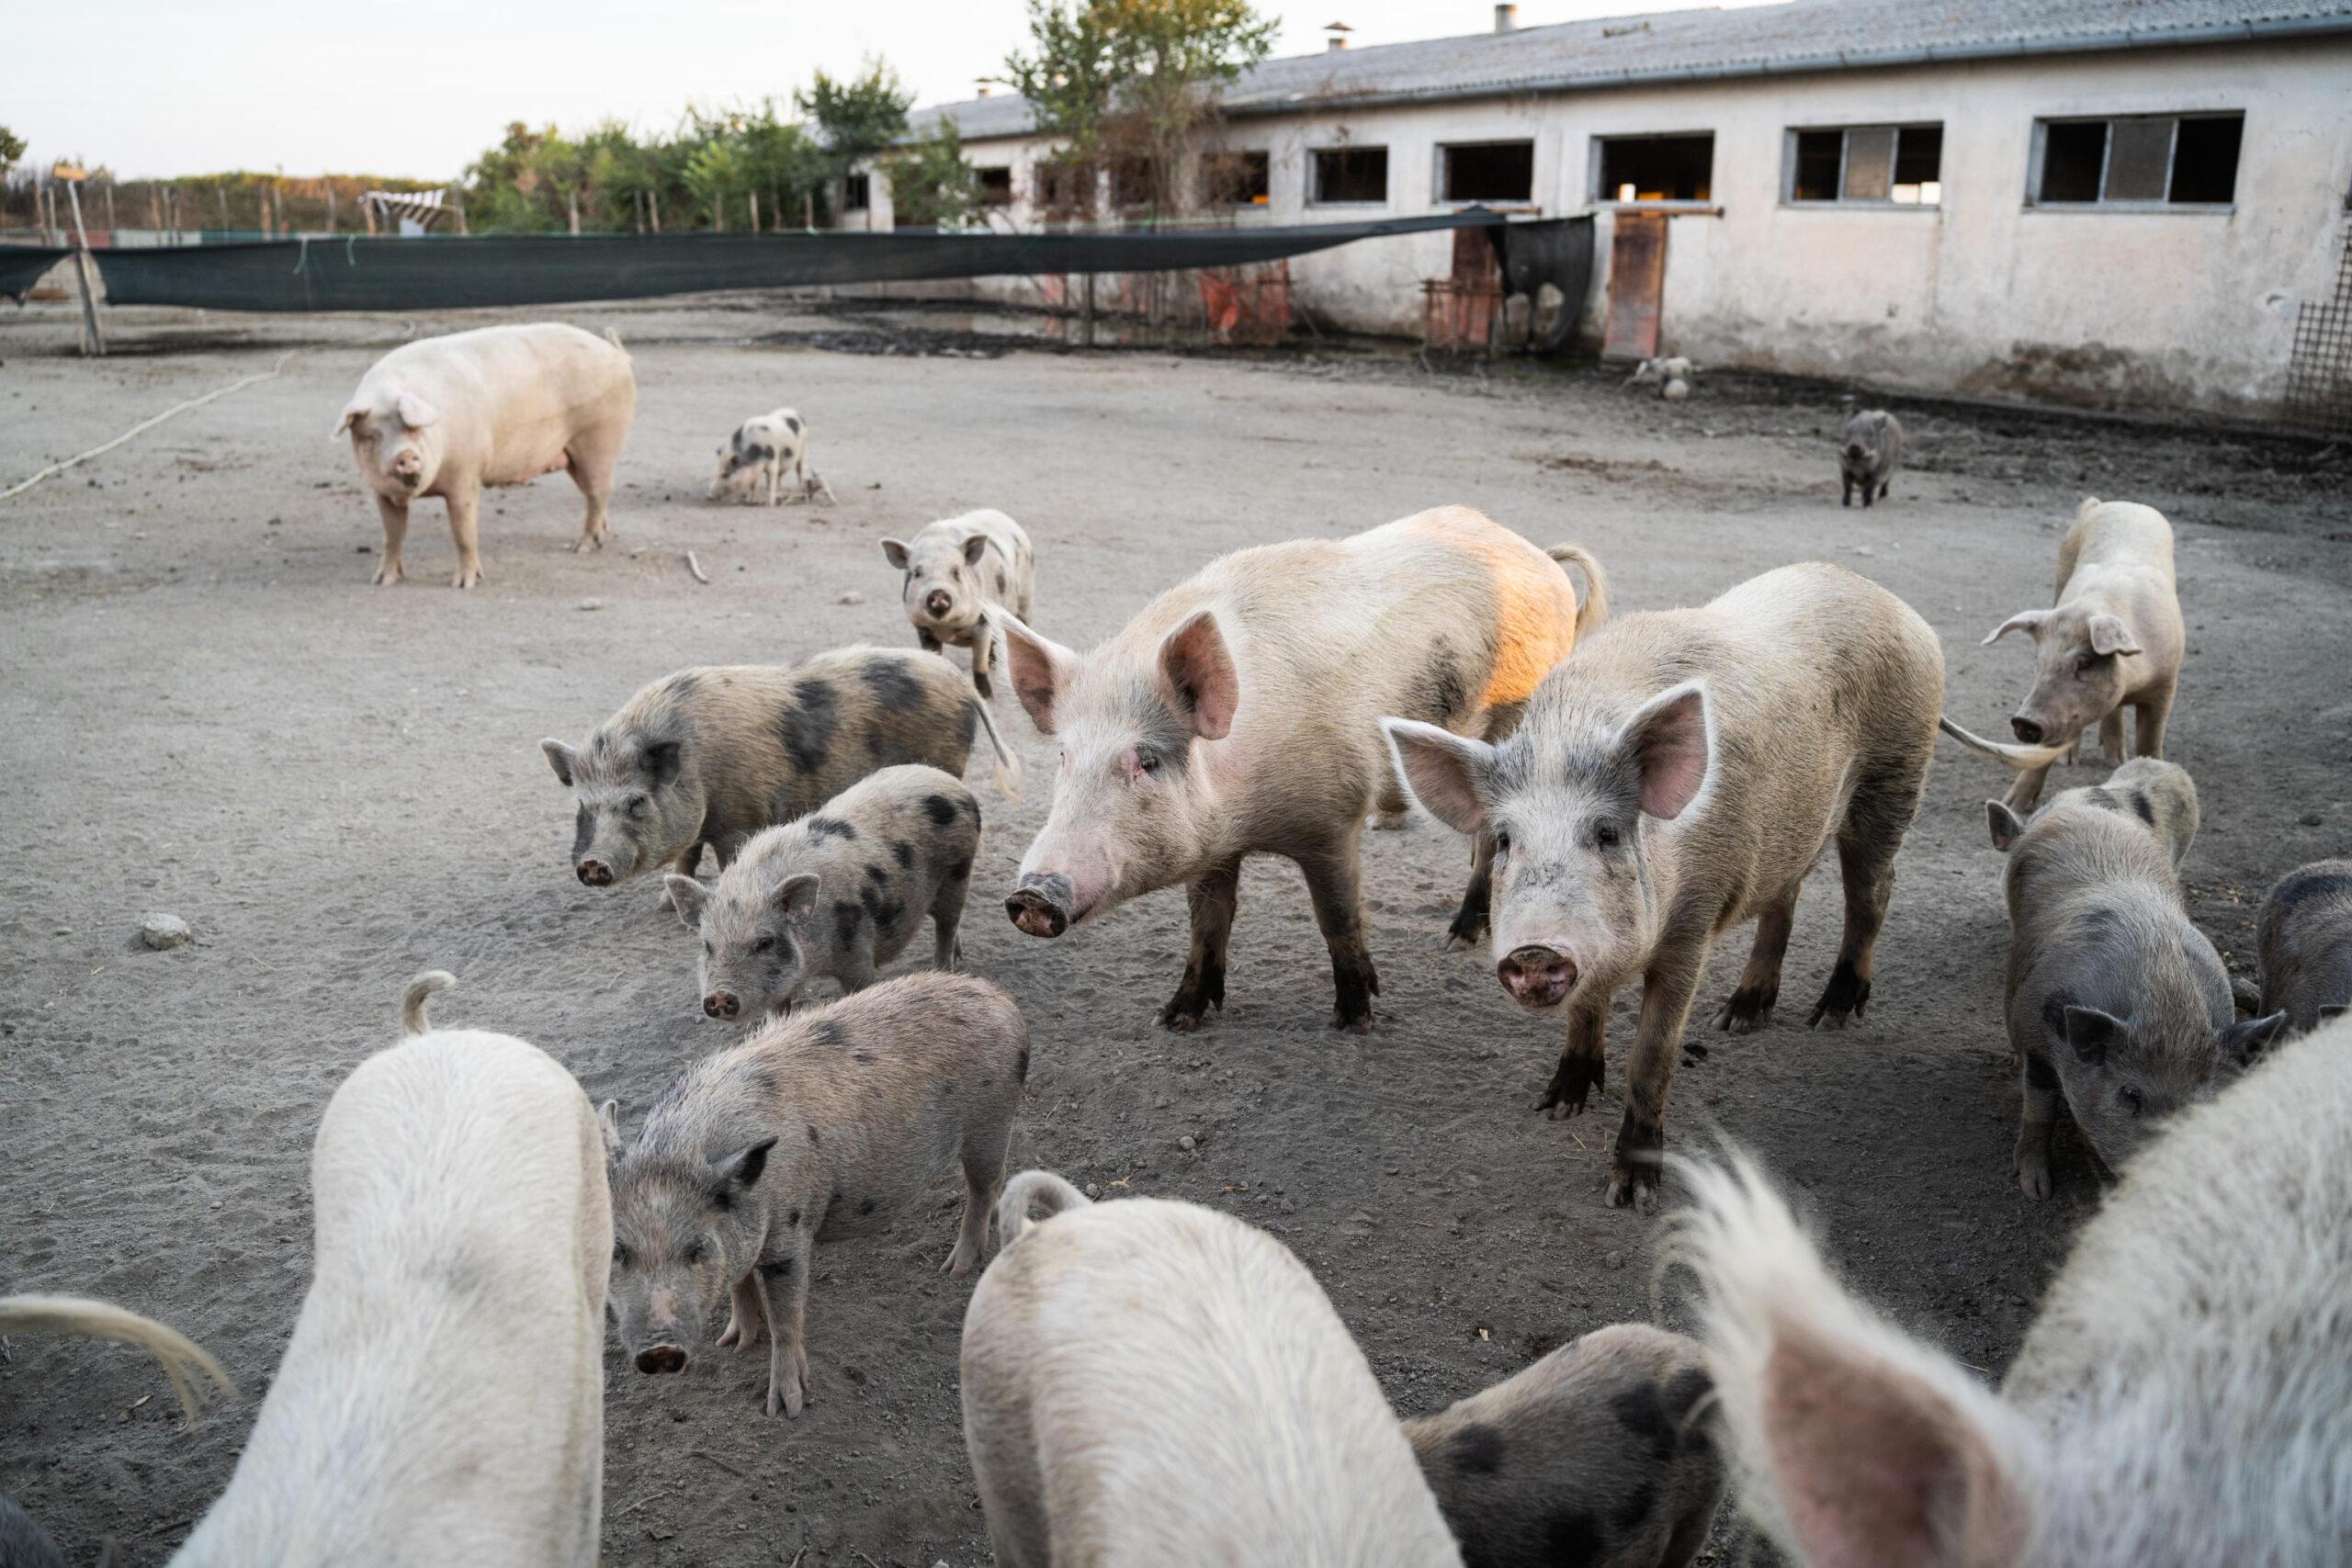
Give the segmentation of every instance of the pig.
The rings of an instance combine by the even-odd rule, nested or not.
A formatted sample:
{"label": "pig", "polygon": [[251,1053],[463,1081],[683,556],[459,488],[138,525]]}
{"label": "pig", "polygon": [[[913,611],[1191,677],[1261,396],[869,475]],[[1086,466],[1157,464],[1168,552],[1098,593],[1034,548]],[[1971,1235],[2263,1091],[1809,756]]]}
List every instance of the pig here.
{"label": "pig", "polygon": [[543,323],[484,328],[407,344],[382,356],[364,376],[334,434],[349,434],[355,460],[376,499],[385,541],[373,581],[385,587],[401,581],[410,506],[420,498],[438,496],[445,502],[457,554],[454,587],[471,589],[484,577],[478,547],[478,513],[483,487],[523,485],[547,473],[567,470],[587,501],[582,535],[571,549],[601,549],[606,540],[614,470],[635,413],[636,388],[630,357],[609,329],[601,338],[567,324]]}
{"label": "pig", "polygon": [[[1309,1272],[1282,1243],[1237,1219],[1191,1203],[1142,1198],[1092,1205],[1058,1176],[1028,1170],[1008,1182],[998,1215],[1003,1247],[975,1289],[963,1328],[960,1377],[966,1440],[997,1562],[1006,1568],[1047,1568],[1048,1564],[1219,1564],[1231,1568],[1439,1568],[1463,1560],[1366,1360]],[[1026,1210],[1042,1199],[1058,1215],[1033,1227]]]}
{"label": "pig", "polygon": [[[2123,708],[2133,710],[2132,756],[2160,758],[2185,647],[2185,630],[2177,592],[2172,530],[2162,513],[2145,505],[2086,499],[2061,546],[2054,608],[2014,614],[1984,639],[1988,646],[2014,629],[2029,633],[2038,648],[2035,682],[2010,722],[2025,748],[2077,746],[2094,725],[2109,765],[2123,761]],[[1999,755],[2020,773],[2005,798],[2013,812],[2029,813],[2041,796],[2049,766],[2030,750]]]}
{"label": "pig", "polygon": [[691,876],[708,844],[723,870],[757,831],[806,815],[877,767],[922,762],[960,777],[976,732],[984,731],[996,758],[995,780],[1009,797],[1018,798],[1023,771],[983,704],[944,661],[908,650],[852,647],[818,655],[798,667],[695,666],[646,686],[577,748],[549,738],[539,744],[551,768],[578,803],[572,860],[577,879],[588,886],[613,886],[667,863]]}
{"label": "pig", "polygon": [[2337,1563],[2352,1538],[2352,1363],[2344,1338],[2352,1264],[2352,1022],[2340,1021],[2290,1044],[2211,1102],[2185,1112],[2143,1154],[2075,1240],[1996,1394],[1945,1351],[1894,1326],[1835,1280],[1782,1198],[1745,1160],[1691,1180],[1698,1201],[1678,1239],[1704,1292],[1702,1328],[1742,1502],[1802,1568],[1902,1563],[1919,1568],[2148,1568],[2152,1565]]}
{"label": "pig", "polygon": [[770,1344],[765,1414],[800,1415],[811,1375],[802,1320],[817,1243],[879,1234],[949,1174],[961,1172],[965,1191],[957,1242],[941,1267],[953,1278],[967,1276],[983,1252],[1030,1059],[1026,1023],[1008,994],[985,980],[924,972],[870,987],[832,1004],[769,1021],[744,1040],[686,1068],[652,1106],[633,1145],[623,1146],[616,1101],[601,1111],[616,1206],[612,1306],[619,1339],[641,1374],[682,1373],[724,1303],[731,1310],[717,1345],[749,1352],[765,1329]]}
{"label": "pig", "polygon": [[771,507],[786,502],[785,475],[791,473],[802,502],[811,501],[820,493],[829,503],[836,502],[831,491],[808,461],[808,434],[801,418],[793,408],[779,408],[772,412],[745,419],[727,442],[717,448],[718,469],[707,493],[707,500],[747,500],[761,494]]}
{"label": "pig", "polygon": [[1841,506],[1849,507],[1858,486],[1865,510],[1888,493],[1892,475],[1899,465],[1904,439],[1903,427],[1894,415],[1882,409],[1857,412],[1845,425],[1839,457],[1841,482]]}
{"label": "pig", "polygon": [[922,647],[931,652],[951,645],[971,650],[973,684],[983,697],[993,697],[989,666],[1001,634],[989,610],[999,605],[1026,622],[1032,621],[1035,558],[1026,531],[1001,511],[978,510],[927,525],[910,542],[887,537],[881,544],[887,561],[903,573],[901,599]]}
{"label": "pig", "polygon": [[827,803],[819,812],[756,834],[709,890],[690,876],[672,874],[664,880],[682,920],[699,933],[701,1008],[706,1018],[727,1022],[787,1011],[810,981],[831,976],[846,995],[872,985],[876,969],[901,953],[927,911],[935,928],[934,967],[951,969],[958,959],[957,933],[980,833],[979,804],[960,781],[935,768],[910,763],[878,770]]}
{"label": "pig", "polygon": [[[1628,389],[1656,385],[1658,396],[1668,400],[1679,401],[1687,399],[1699,370],[1685,355],[1654,357],[1643,360],[1637,365],[1625,384]],[[1675,390],[1677,383],[1680,384],[1679,391]]]}
{"label": "pig", "polygon": [[[1008,661],[1016,694],[1040,732],[1063,742],[1049,818],[1023,857],[1007,913],[1024,933],[1054,938],[1136,896],[1183,882],[1191,911],[1191,953],[1179,988],[1159,1014],[1163,1027],[1187,1033],[1224,1002],[1227,952],[1243,856],[1261,852],[1289,857],[1304,873],[1336,981],[1335,1027],[1367,1033],[1378,982],[1362,931],[1360,844],[1368,810],[1402,811],[1405,802],[1386,764],[1375,720],[1385,712],[1493,738],[1507,733],[1539,679],[1606,615],[1606,584],[1593,558],[1573,544],[1544,551],[1469,508],[1444,506],[1346,539],[1301,541],[1239,550],[1154,600],[1109,642],[1083,658],[1007,615]],[[1487,916],[1488,843],[1479,840],[1454,935],[1482,929]],[[1581,607],[1562,562],[1577,565],[1589,584]]]}
{"label": "pig", "polygon": [[68,1560],[51,1535],[6,1493],[0,1493],[0,1568],[68,1568]]}
{"label": "pig", "polygon": [[2115,1170],[2178,1108],[2213,1093],[2277,1032],[2284,1015],[2238,1022],[2228,974],[2217,952],[2188,918],[2176,875],[2199,822],[2195,787],[2185,769],[2154,759],[2134,759],[2100,785],[2062,792],[2025,823],[2000,800],[1986,803],[1994,845],[2007,853],[2004,882],[2012,931],[2006,981],[2006,1016],[2010,1043],[2021,1072],[2022,1111],[2012,1172],[2025,1196],[2040,1201],[2051,1194],[2048,1145],[2061,1099],[2099,1160]]}
{"label": "pig", "polygon": [[2312,862],[2282,876],[2265,899],[2257,919],[2262,1013],[2283,1012],[2286,1031],[2299,1035],[2344,1014],[2352,1002],[2352,858]]}
{"label": "pig", "polygon": [[1555,1117],[1577,1115],[1601,1079],[1609,1000],[1628,978],[1642,976],[1643,1000],[1607,1201],[1655,1213],[1667,1096],[1685,1026],[1714,940],[1751,918],[1758,921],[1754,947],[1716,1024],[1736,1033],[1762,1028],[1775,1004],[1795,905],[1805,876],[1834,835],[1845,889],[1845,928],[1835,967],[1808,1022],[1839,1028],[1870,1002],[1874,947],[1893,890],[1894,855],[1915,816],[1932,750],[1945,676],[1940,648],[1928,626],[1891,592],[1839,567],[1813,563],[1779,569],[1737,586],[1703,607],[1629,615],[1612,623],[1544,679],[1517,732],[1499,747],[1399,716],[1383,720],[1401,774],[1424,809],[1461,832],[1492,832],[1496,842],[1492,950],[1500,984],[1529,1010],[1567,1009],[1563,1057],[1539,1106]]}
{"label": "pig", "polygon": [[571,1074],[537,1048],[503,1033],[428,1028],[424,1004],[452,978],[438,971],[413,980],[401,1000],[402,1043],[363,1061],[331,1098],[314,1145],[311,1173],[315,1246],[311,1284],[287,1348],[227,1488],[172,1562],[183,1568],[478,1562],[594,1565],[600,1545],[603,1438],[602,1318],[614,1236],[596,1115]]}
{"label": "pig", "polygon": [[1687,1337],[1642,1325],[1605,1326],[1555,1350],[1506,1382],[1477,1393],[1436,1414],[1405,1422],[1404,1430],[1470,1568],[1545,1568],[1569,1562],[1591,1568],[1687,1568],[1705,1540],[1724,1492],[1724,1464],[1702,1419],[1712,1383],[1700,1346]]}

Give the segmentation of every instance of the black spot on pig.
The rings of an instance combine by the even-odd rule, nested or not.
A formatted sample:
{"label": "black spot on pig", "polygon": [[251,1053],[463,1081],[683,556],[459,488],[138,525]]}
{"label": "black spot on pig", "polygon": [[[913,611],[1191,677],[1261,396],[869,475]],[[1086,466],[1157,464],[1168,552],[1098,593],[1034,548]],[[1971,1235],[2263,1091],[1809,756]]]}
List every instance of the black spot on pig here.
{"label": "black spot on pig", "polygon": [[806,1129],[808,1140],[812,1147],[821,1146],[821,1137],[818,1129],[812,1124],[808,1124]]}
{"label": "black spot on pig", "polygon": [[1661,1396],[1668,1416],[1687,1438],[1692,1435],[1689,1427],[1693,1414],[1702,1401],[1713,1393],[1714,1384],[1711,1375],[1704,1369],[1690,1367],[1680,1371],[1666,1384]]}
{"label": "black spot on pig", "polygon": [[857,1213],[861,1215],[869,1215],[874,1213],[876,1207],[876,1201],[870,1198],[860,1202]]}
{"label": "black spot on pig", "polygon": [[945,796],[935,793],[925,796],[922,802],[923,808],[933,823],[944,827],[951,823],[955,818],[956,807]]}
{"label": "black spot on pig", "polygon": [[2055,1092],[2061,1086],[2053,1067],[2048,1059],[2039,1053],[2028,1052],[2024,1058],[2024,1077],[2029,1086],[2040,1092]]}
{"label": "black spot on pig", "polygon": [[906,662],[897,660],[876,659],[865,664],[860,671],[861,677],[886,711],[905,711],[919,706],[923,695],[923,687]]}
{"label": "black spot on pig", "polygon": [[[822,1019],[811,1025],[807,1037],[812,1044],[839,1048],[850,1043],[850,1035],[845,1025],[834,1019]],[[817,1141],[813,1127],[810,1133],[811,1143]]]}
{"label": "black spot on pig", "polygon": [[912,869],[916,859],[914,848],[910,842],[903,840],[893,840],[890,845],[891,852],[899,865],[903,869]]}
{"label": "black spot on pig", "polygon": [[958,725],[959,744],[968,750],[978,732],[978,712],[976,705],[967,702],[959,707]]}
{"label": "black spot on pig", "polygon": [[1453,1444],[1452,1459],[1460,1471],[1468,1474],[1492,1474],[1501,1468],[1505,1446],[1501,1435],[1491,1425],[1472,1422],[1457,1433]]}
{"label": "black spot on pig", "polygon": [[838,837],[845,840],[855,840],[858,836],[857,830],[852,823],[818,813],[808,818],[806,826],[811,842],[820,842],[830,837]]}
{"label": "black spot on pig", "polygon": [[2131,796],[2132,807],[2143,822],[2152,827],[2155,826],[2155,818],[2152,803],[2143,791],[2133,790]]}
{"label": "black spot on pig", "polygon": [[976,828],[981,824],[981,809],[977,798],[967,794],[957,802],[959,807],[969,815]]}
{"label": "black spot on pig", "polygon": [[877,863],[869,863],[864,867],[864,874],[866,879],[877,886],[885,886],[888,883],[890,874],[887,867]]}
{"label": "black spot on pig", "polygon": [[1413,691],[1409,716],[1441,724],[1462,712],[1468,705],[1470,694],[1454,649],[1444,638],[1437,639],[1430,649],[1428,662]]}
{"label": "black spot on pig", "polygon": [[787,416],[785,423],[795,434],[798,434],[802,429],[801,422],[795,416]]}
{"label": "black spot on pig", "polygon": [[701,682],[699,675],[691,670],[675,673],[667,682],[664,694],[667,700],[673,703],[684,704],[695,696]]}
{"label": "black spot on pig", "polygon": [[594,818],[584,805],[579,807],[576,814],[575,837],[572,852],[576,856],[582,853],[590,846],[594,835]]}
{"label": "black spot on pig", "polygon": [[803,773],[815,773],[823,766],[839,723],[839,695],[822,679],[808,678],[795,683],[792,699],[780,716],[779,730],[783,745],[796,767]]}
{"label": "black spot on pig", "polygon": [[1611,1514],[1610,1522],[1618,1533],[1632,1532],[1651,1516],[1657,1506],[1657,1492],[1654,1483],[1645,1483],[1636,1487]]}
{"label": "black spot on pig", "polygon": [[2338,894],[2352,896],[2352,874],[2331,868],[2314,867],[2295,871],[2280,880],[2269,895],[2267,902],[2282,915],[2316,899]]}
{"label": "black spot on pig", "polygon": [[861,1066],[874,1066],[878,1058],[873,1051],[862,1049],[853,1052],[853,1061]]}
{"label": "black spot on pig", "polygon": [[1003,571],[1000,570],[994,574],[995,591],[1001,598],[1008,590],[1008,581]]}
{"label": "black spot on pig", "polygon": [[959,862],[950,870],[949,878],[950,882],[960,882],[968,878],[972,863],[971,860],[967,858]]}
{"label": "black spot on pig", "polygon": [[850,902],[837,902],[832,906],[836,925],[837,938],[842,946],[846,947],[855,940],[863,912],[858,904]]}
{"label": "black spot on pig", "polygon": [[1653,1385],[1645,1384],[1618,1393],[1610,1402],[1611,1412],[1625,1427],[1630,1440],[1646,1446],[1652,1460],[1662,1461],[1672,1457],[1676,1448],[1676,1424],[1668,1415],[1658,1390]]}
{"label": "black spot on pig", "polygon": [[860,890],[860,905],[880,931],[894,931],[907,910],[904,903],[885,901],[876,888],[867,887]]}
{"label": "black spot on pig", "polygon": [[1024,1045],[1019,1052],[1016,1060],[1016,1081],[1025,1082],[1030,1062],[1030,1049]]}
{"label": "black spot on pig", "polygon": [[790,1276],[793,1267],[793,1259],[788,1257],[771,1260],[763,1260],[757,1265],[758,1271],[763,1278],[773,1280],[786,1279]]}
{"label": "black spot on pig", "polygon": [[1542,1560],[1562,1563],[1581,1564],[1601,1561],[1606,1541],[1598,1521],[1590,1515],[1580,1510],[1564,1510],[1544,1521]]}
{"label": "black spot on pig", "polygon": [[[787,1227],[797,1227],[801,1221],[802,1212],[798,1207],[789,1210],[786,1218]],[[808,1132],[812,1143],[816,1141],[815,1128],[811,1127]]]}

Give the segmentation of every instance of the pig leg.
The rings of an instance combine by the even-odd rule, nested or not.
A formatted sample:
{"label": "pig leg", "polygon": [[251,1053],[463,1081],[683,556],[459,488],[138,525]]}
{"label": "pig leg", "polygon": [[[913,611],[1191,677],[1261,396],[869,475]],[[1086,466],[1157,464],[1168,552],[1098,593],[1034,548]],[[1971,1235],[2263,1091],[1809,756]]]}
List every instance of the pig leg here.
{"label": "pig leg", "polygon": [[1709,933],[1702,930],[1670,930],[1661,941],[1659,962],[1646,974],[1635,1043],[1626,1076],[1626,1106],[1614,1153],[1606,1201],[1611,1207],[1633,1206],[1645,1214],[1657,1212],[1663,1150],[1663,1114],[1685,1026],[1704,967]]}
{"label": "pig leg", "polygon": [[384,537],[383,550],[372,581],[377,586],[396,585],[402,578],[402,550],[409,520],[409,504],[379,494],[376,497]]}
{"label": "pig leg", "polygon": [[919,647],[924,651],[937,653],[943,650],[943,643],[926,628],[917,627]]}
{"label": "pig leg", "polygon": [[2059,1082],[2051,1063],[2040,1054],[2029,1050],[2023,1057],[2021,1123],[2013,1160],[2013,1174],[2025,1196],[2037,1201],[2046,1200],[2052,1190],[2049,1171],[2050,1139],[2059,1098]]}
{"label": "pig leg", "polygon": [[[2134,703],[2133,747],[2135,756],[2162,759],[2169,709],[2176,689],[2169,684],[2159,692],[2149,694]],[[2116,716],[2118,739],[2117,751],[2120,752],[2120,713]]]}
{"label": "pig leg", "polygon": [[805,1302],[813,1251],[812,1237],[806,1229],[788,1231],[779,1242],[783,1249],[777,1256],[762,1259],[757,1269],[765,1321],[771,1342],[771,1374],[764,1410],[771,1418],[780,1411],[789,1417],[797,1417],[803,1408],[810,1371],[805,1346]]}
{"label": "pig leg", "polygon": [[1379,982],[1363,936],[1361,851],[1362,818],[1353,818],[1340,842],[1300,859],[1314,910],[1331,957],[1336,996],[1332,1026],[1357,1034],[1369,1034],[1373,1021],[1372,997],[1378,994]]}
{"label": "pig leg", "polygon": [[2021,818],[2030,816],[2041,794],[2048,771],[2047,766],[2021,771],[2004,798],[2004,804]]}
{"label": "pig leg", "polygon": [[628,429],[625,423],[616,428],[600,428],[580,433],[566,452],[570,474],[586,500],[582,536],[571,547],[574,552],[589,549],[601,550],[609,536],[608,510],[617,457]]}
{"label": "pig leg", "polygon": [[843,997],[863,989],[874,984],[876,969],[874,955],[875,935],[870,922],[861,922],[861,929],[854,940],[843,946],[837,959],[834,973]]}
{"label": "pig leg", "polygon": [[740,1352],[752,1348],[758,1342],[764,1312],[761,1292],[752,1275],[748,1275],[735,1282],[731,1289],[729,1321],[716,1341],[720,1348],[731,1348]]}
{"label": "pig leg", "polygon": [[[967,1184],[956,1246],[942,1268],[952,1278],[964,1279],[978,1263],[986,1246],[991,1215],[1002,1185],[1011,1130],[1009,1122],[996,1132],[995,1138],[968,1140],[960,1159]],[[987,1148],[974,1147],[975,1141],[989,1143]]]}
{"label": "pig leg", "polygon": [[2119,706],[2101,720],[2098,731],[2098,743],[2102,757],[2108,766],[2112,767],[2120,764],[2124,759],[2124,728],[2122,708]]}
{"label": "pig leg", "polygon": [[1491,905],[1491,871],[1495,850],[1492,835],[1482,830],[1472,837],[1473,867],[1459,910],[1450,926],[1445,946],[1451,952],[1476,947],[1487,931]]}
{"label": "pig leg", "polygon": [[1736,987],[1720,1010],[1715,1021],[1718,1029],[1736,1033],[1752,1032],[1764,1026],[1778,998],[1783,959],[1792,931],[1793,913],[1802,884],[1798,883],[1766,907],[1759,916],[1754,945]]}
{"label": "pig leg", "polygon": [[1595,992],[1572,1005],[1561,1057],[1553,1078],[1537,1110],[1547,1111],[1551,1120],[1562,1120],[1582,1113],[1589,1094],[1602,1088],[1605,1076],[1604,1041],[1611,997]]}
{"label": "pig leg", "polygon": [[960,962],[960,945],[958,932],[968,889],[969,865],[968,861],[959,868],[953,868],[935,897],[930,911],[934,925],[935,940],[934,968],[944,971],[956,969]]}
{"label": "pig leg", "polygon": [[1851,507],[1854,486],[1851,475],[1841,475],[1841,507]]}
{"label": "pig leg", "polygon": [[1163,1008],[1159,1020],[1163,1027],[1180,1033],[1193,1032],[1211,1006],[1222,1011],[1225,997],[1225,978],[1227,944],[1236,911],[1240,862],[1238,856],[1210,869],[1187,887],[1192,939],[1187,965],[1178,991]]}
{"label": "pig leg", "polygon": [[478,484],[469,484],[450,492],[447,498],[449,524],[458,557],[452,585],[461,590],[469,590],[480,582],[483,575],[478,549],[478,520],[481,489]]}
{"label": "pig leg", "polygon": [[1874,500],[1874,485],[1866,479],[1860,488],[1862,506],[1867,510],[1872,506]]}
{"label": "pig leg", "polygon": [[1874,947],[1893,889],[1894,855],[1917,812],[1928,761],[1924,753],[1885,764],[1856,787],[1837,839],[1845,895],[1845,928],[1839,953],[1827,985],[1808,1019],[1808,1026],[1843,1027],[1849,1017],[1862,1018],[1871,996]]}

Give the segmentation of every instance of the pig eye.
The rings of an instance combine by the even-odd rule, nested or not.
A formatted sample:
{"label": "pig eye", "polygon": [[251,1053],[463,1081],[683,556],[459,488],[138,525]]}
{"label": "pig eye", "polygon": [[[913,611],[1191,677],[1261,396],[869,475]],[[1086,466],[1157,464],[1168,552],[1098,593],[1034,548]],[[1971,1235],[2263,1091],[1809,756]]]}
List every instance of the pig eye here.
{"label": "pig eye", "polygon": [[683,1252],[683,1260],[690,1266],[698,1265],[704,1261],[707,1255],[707,1247],[703,1241],[697,1239],[687,1244]]}
{"label": "pig eye", "polygon": [[1615,824],[1604,821],[1596,825],[1592,834],[1592,842],[1595,849],[1605,852],[1615,849],[1621,843],[1621,832]]}
{"label": "pig eye", "polygon": [[702,942],[702,950],[706,956],[715,956],[715,948],[713,942],[707,939]]}
{"label": "pig eye", "polygon": [[626,1268],[629,1266],[632,1260],[632,1256],[627,1244],[616,1241],[613,1250],[613,1260],[616,1266]]}
{"label": "pig eye", "polygon": [[2130,1086],[2124,1086],[2118,1089],[2118,1098],[2126,1113],[2136,1118],[2143,1112],[2143,1097],[2139,1089]]}
{"label": "pig eye", "polygon": [[1510,847],[1510,839],[1507,830],[1496,829],[1494,836],[1496,856],[1499,858],[1509,853]]}
{"label": "pig eye", "polygon": [[2093,671],[2098,662],[2096,655],[2085,654],[2076,657],[2074,662],[2074,671],[2077,678],[2086,678]]}
{"label": "pig eye", "polygon": [[1146,775],[1156,776],[1159,772],[1162,764],[1161,760],[1156,753],[1146,751],[1139,751],[1136,756],[1136,765],[1139,773]]}
{"label": "pig eye", "polygon": [[771,937],[763,936],[753,942],[752,948],[752,952],[762,953],[771,951],[775,945],[775,940]]}
{"label": "pig eye", "polygon": [[633,795],[628,800],[626,809],[630,817],[640,817],[649,804],[649,796],[640,794]]}

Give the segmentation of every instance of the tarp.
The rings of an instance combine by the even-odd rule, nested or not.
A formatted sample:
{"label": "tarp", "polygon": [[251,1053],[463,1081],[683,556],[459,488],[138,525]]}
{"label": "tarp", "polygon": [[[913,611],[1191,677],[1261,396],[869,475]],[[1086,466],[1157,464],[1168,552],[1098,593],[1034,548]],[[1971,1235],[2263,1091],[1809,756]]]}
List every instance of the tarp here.
{"label": "tarp", "polygon": [[35,283],[53,265],[73,253],[65,248],[7,245],[0,245],[0,296],[21,301]]}
{"label": "tarp", "polygon": [[395,238],[316,238],[243,244],[96,253],[109,302],[259,311],[386,310],[528,305],[636,298],[714,290],[1003,276],[1164,271],[1254,264],[1384,236],[1473,227],[1501,229],[1502,217],[1475,208],[1438,215],[1351,223],[1100,232],[1020,233],[934,231]]}

